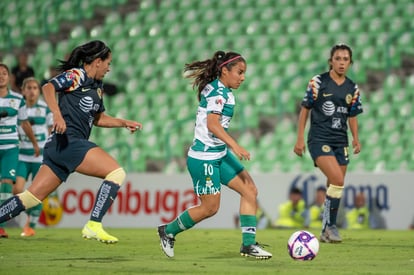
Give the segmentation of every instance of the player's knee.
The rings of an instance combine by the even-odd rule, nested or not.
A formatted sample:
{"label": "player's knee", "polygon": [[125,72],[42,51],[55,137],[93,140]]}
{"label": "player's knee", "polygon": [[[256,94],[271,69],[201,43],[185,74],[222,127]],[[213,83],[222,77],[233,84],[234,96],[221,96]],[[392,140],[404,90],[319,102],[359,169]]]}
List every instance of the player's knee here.
{"label": "player's knee", "polygon": [[205,218],[207,218],[215,215],[218,211],[220,207],[220,203],[219,201],[215,201],[213,202],[209,202],[208,204],[204,205],[203,206],[203,214]]}
{"label": "player's knee", "polygon": [[26,190],[25,191],[17,195],[26,209],[32,208],[32,207],[36,206],[41,203],[41,200],[40,200],[33,195],[30,191]]}
{"label": "player's knee", "polygon": [[254,182],[248,182],[244,184],[244,189],[242,190],[242,194],[241,194],[244,198],[249,200],[250,201],[256,201],[256,199],[258,195],[258,190]]}
{"label": "player's knee", "polygon": [[122,185],[126,177],[126,173],[124,169],[121,167],[119,168],[114,170],[108,174],[105,178],[105,180],[113,182],[119,185]]}
{"label": "player's knee", "polygon": [[327,190],[327,195],[332,198],[341,198],[342,196],[343,191],[344,187],[343,186],[339,186],[332,184],[330,184]]}
{"label": "player's knee", "polygon": [[205,211],[205,216],[207,217],[211,217],[215,215],[218,211],[219,210],[219,206],[215,206],[212,208],[207,208]]}

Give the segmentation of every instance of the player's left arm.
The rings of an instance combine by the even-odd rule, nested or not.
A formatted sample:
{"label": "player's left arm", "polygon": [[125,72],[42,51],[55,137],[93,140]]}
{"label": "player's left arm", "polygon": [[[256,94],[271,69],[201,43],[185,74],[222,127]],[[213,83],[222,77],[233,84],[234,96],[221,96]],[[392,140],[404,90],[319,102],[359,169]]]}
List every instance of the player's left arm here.
{"label": "player's left arm", "polygon": [[37,142],[36,138],[33,132],[32,127],[29,121],[27,120],[23,120],[20,125],[31,142],[32,142],[36,157],[40,155],[40,149]]}
{"label": "player's left arm", "polygon": [[354,91],[353,95],[349,112],[349,119],[348,121],[351,132],[353,139],[352,143],[354,155],[359,153],[361,149],[361,145],[359,140],[358,127],[358,123],[357,116],[363,112],[363,110],[361,100],[360,90],[359,90],[357,85],[354,86]]}
{"label": "player's left arm", "polygon": [[132,133],[136,131],[142,129],[142,124],[138,122],[114,117],[108,115],[103,112],[97,114],[94,121],[94,125],[98,127],[113,128],[117,128],[124,127],[126,128]]}
{"label": "player's left arm", "polygon": [[361,145],[359,140],[358,127],[358,123],[357,116],[354,116],[349,118],[349,125],[353,139],[352,143],[354,155],[360,153],[361,149]]}

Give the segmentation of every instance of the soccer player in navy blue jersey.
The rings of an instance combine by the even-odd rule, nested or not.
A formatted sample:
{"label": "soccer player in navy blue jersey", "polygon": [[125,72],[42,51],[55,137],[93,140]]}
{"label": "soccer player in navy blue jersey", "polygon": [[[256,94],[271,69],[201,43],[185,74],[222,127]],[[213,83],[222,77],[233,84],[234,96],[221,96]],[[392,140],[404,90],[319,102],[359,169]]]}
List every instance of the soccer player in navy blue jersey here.
{"label": "soccer player in navy blue jersey", "polygon": [[344,44],[339,44],[332,47],[329,60],[330,71],[315,76],[310,80],[304,97],[298,121],[297,140],[293,151],[299,156],[303,156],[305,149],[304,133],[308,117],[310,112],[310,127],[307,141],[309,152],[315,164],[327,178],[327,191],[324,205],[323,222],[320,240],[324,242],[338,242],[342,241],[336,226],[336,218],[344,186],[345,175],[349,161],[348,138],[348,123],[352,136],[353,154],[358,154],[361,149],[358,134],[358,124],[357,115],[363,112],[358,86],[345,75],[353,62],[351,48]]}
{"label": "soccer player in navy blue jersey", "polygon": [[[23,211],[37,205],[59,186],[74,171],[90,176],[102,178],[103,182],[97,194],[94,206],[89,220],[82,230],[83,238],[94,239],[106,243],[115,243],[119,240],[105,231],[102,226],[102,219],[116,197],[118,191],[126,176],[124,169],[107,152],[88,140],[93,125],[100,127],[124,127],[132,133],[141,128],[141,123],[113,117],[105,114],[105,108],[103,104],[103,85],[102,81],[106,73],[109,72],[112,55],[110,48],[101,41],[92,41],[75,48],[66,61],[62,61],[59,67],[60,73],[42,87],[44,98],[53,115],[53,130],[44,147],[43,163],[29,188],[0,204],[0,223],[16,216]],[[59,96],[57,103],[56,92]]]}

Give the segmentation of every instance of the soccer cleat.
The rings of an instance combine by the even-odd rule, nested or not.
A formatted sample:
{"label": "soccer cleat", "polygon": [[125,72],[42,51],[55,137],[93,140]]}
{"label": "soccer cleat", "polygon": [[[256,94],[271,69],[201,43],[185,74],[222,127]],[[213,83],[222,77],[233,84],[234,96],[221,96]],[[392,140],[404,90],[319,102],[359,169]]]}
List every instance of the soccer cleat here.
{"label": "soccer cleat", "polygon": [[164,253],[167,257],[174,257],[174,245],[175,239],[171,234],[167,234],[165,231],[166,225],[160,225],[158,228],[158,233],[160,240],[160,245]]}
{"label": "soccer cleat", "polygon": [[34,236],[35,234],[35,230],[32,228],[28,226],[26,228],[26,225],[23,229],[23,232],[21,234],[22,237],[27,237]]}
{"label": "soccer cleat", "polygon": [[8,235],[4,228],[0,228],[0,238],[8,238]]}
{"label": "soccer cleat", "polygon": [[272,256],[272,254],[268,252],[263,249],[263,246],[256,242],[256,243],[251,245],[245,246],[242,244],[240,251],[241,256],[249,257],[253,257],[257,259],[265,259],[263,260],[270,259]]}
{"label": "soccer cleat", "polygon": [[325,230],[321,233],[320,237],[320,241],[322,242],[329,243],[338,243],[342,242],[342,240],[340,236],[337,228],[336,225],[332,225],[334,226],[327,226]]}
{"label": "soccer cleat", "polygon": [[103,229],[102,224],[103,223],[92,221],[88,221],[88,222],[84,227],[82,231],[82,234],[83,238],[88,239],[94,239],[104,243],[111,244],[117,243],[118,239],[115,237],[109,234]]}

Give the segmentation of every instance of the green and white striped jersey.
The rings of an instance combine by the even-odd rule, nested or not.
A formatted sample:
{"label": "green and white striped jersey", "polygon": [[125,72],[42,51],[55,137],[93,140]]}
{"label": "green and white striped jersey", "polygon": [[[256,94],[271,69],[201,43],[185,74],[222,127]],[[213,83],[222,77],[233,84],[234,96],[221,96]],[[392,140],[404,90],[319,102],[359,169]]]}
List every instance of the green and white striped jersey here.
{"label": "green and white striped jersey", "polygon": [[193,143],[187,155],[193,158],[207,160],[212,160],[221,158],[225,156],[227,152],[227,146],[224,142],[213,135],[207,128],[207,115],[211,113],[219,114],[221,115],[220,122],[223,128],[227,131],[232,117],[233,117],[235,104],[235,99],[231,89],[225,87],[218,79],[205,86],[201,93],[201,99],[198,107],[195,127]]}
{"label": "green and white striped jersey", "polygon": [[[39,99],[33,106],[26,106],[26,110],[33,132],[38,143],[39,148],[43,149],[49,134],[48,128],[53,126],[53,116],[47,105],[43,100]],[[32,143],[25,133],[22,127],[19,125],[18,130],[20,141],[19,160],[27,162],[42,162],[42,154],[36,158],[34,155],[34,151]]]}
{"label": "green and white striped jersey", "polygon": [[27,117],[25,101],[22,95],[15,92],[9,90],[8,94],[4,97],[0,97],[0,113],[2,114],[0,118],[0,150],[9,149],[18,146],[19,142],[18,134],[17,129],[18,120],[27,120]]}

